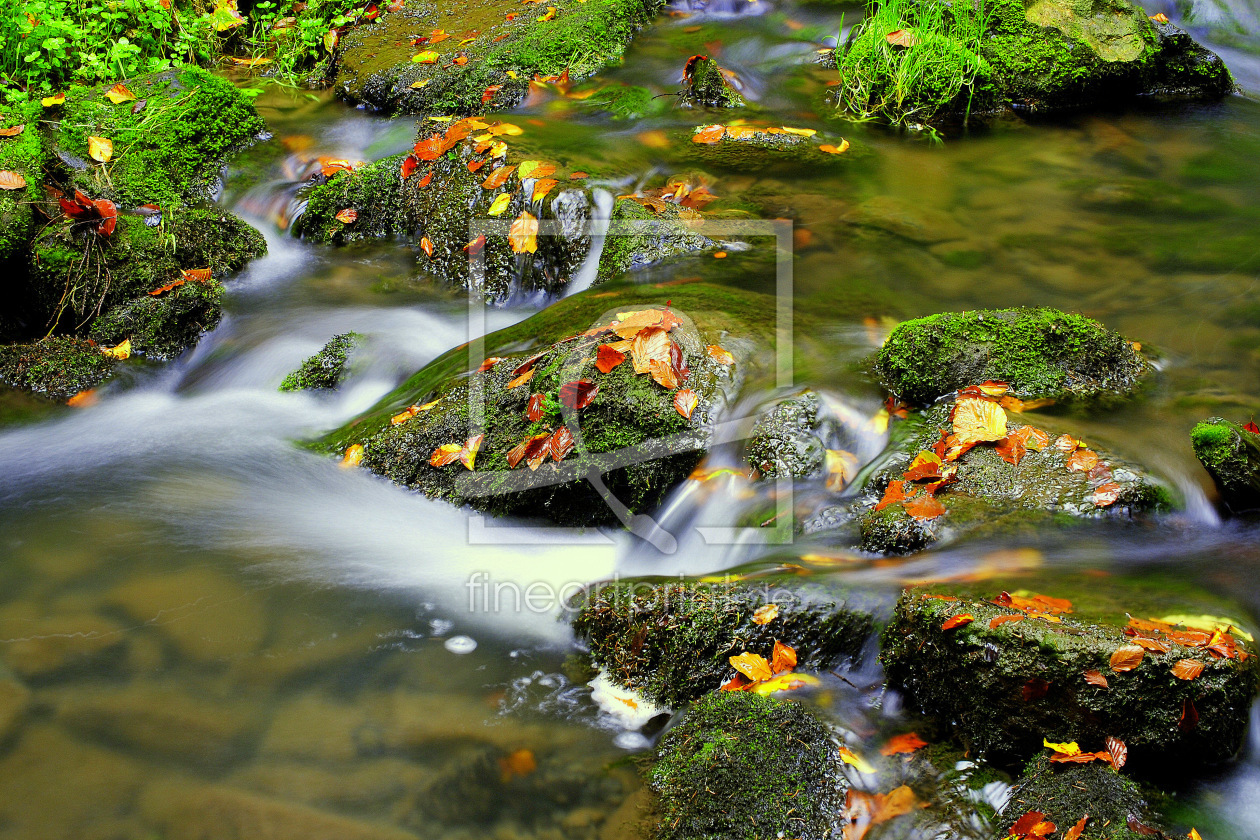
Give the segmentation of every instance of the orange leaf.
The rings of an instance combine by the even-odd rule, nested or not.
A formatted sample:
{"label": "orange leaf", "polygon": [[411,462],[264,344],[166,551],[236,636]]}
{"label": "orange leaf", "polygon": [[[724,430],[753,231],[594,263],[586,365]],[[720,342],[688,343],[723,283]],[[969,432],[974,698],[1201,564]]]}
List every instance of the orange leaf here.
{"label": "orange leaf", "polygon": [[532,395],[527,407],[526,414],[527,418],[532,422],[538,422],[544,416],[545,410],[545,399],[544,395],[540,393]]}
{"label": "orange leaf", "polygon": [[358,217],[357,209],[347,208],[339,211],[334,218],[338,221],[344,224],[350,224],[356,221]]}
{"label": "orange leaf", "polygon": [[1085,681],[1089,684],[1104,688],[1109,688],[1109,684],[1106,677],[1096,670],[1089,670],[1083,673]]}
{"label": "orange leaf", "polygon": [[1065,832],[1063,840],[1078,840],[1083,832],[1087,822],[1090,816],[1085,815],[1072,827]]}
{"label": "orange leaf", "polygon": [[974,616],[968,613],[953,615],[942,624],[942,630],[947,631],[959,627],[964,626],[974,621]]}
{"label": "orange leaf", "polygon": [[912,32],[908,30],[900,29],[889,33],[885,37],[886,42],[895,46],[910,47],[919,43],[918,37]]}
{"label": "orange leaf", "polygon": [[157,288],[147,293],[151,296],[157,296],[185,284],[186,280],[182,278]]}
{"label": "orange leaf", "polygon": [[481,185],[483,189],[491,190],[499,188],[505,184],[516,168],[514,164],[510,166],[501,166],[495,169],[486,179]]}
{"label": "orange leaf", "polygon": [[874,510],[878,511],[892,504],[900,503],[909,497],[904,488],[907,482],[900,480],[892,480],[889,484],[880,502],[876,504]]}
{"label": "orange leaf", "polygon": [[882,755],[888,756],[911,753],[928,745],[917,733],[911,732],[895,736],[887,741],[880,751]]}
{"label": "orange leaf", "polygon": [[121,83],[116,83],[106,92],[105,96],[114,104],[120,104],[127,101],[134,101],[136,97],[126,86]]}
{"label": "orange leaf", "polygon": [[796,667],[798,659],[796,651],[791,647],[775,639],[770,666],[774,673],[777,674],[792,670]]}
{"label": "orange leaf", "polygon": [[1110,667],[1114,672],[1121,673],[1133,670],[1139,666],[1143,659],[1145,652],[1142,648],[1136,645],[1126,645],[1117,648],[1110,658]]}
{"label": "orange leaf", "polygon": [[1181,680],[1191,681],[1200,676],[1205,667],[1204,663],[1200,661],[1191,659],[1182,659],[1173,665],[1172,671],[1173,675]]}
{"label": "orange leaf", "polygon": [[538,219],[526,210],[512,223],[509,233],[509,240],[512,250],[516,253],[533,253],[537,251],[537,241]]}
{"label": "orange leaf", "polygon": [[769,679],[774,675],[769,664],[764,657],[750,652],[746,652],[736,656],[729,657],[729,662],[737,671],[755,682]]}
{"label": "orange leaf", "polygon": [[696,130],[692,138],[692,143],[703,144],[714,144],[720,141],[725,133],[725,126],[718,124],[703,127]]}
{"label": "orange leaf", "polygon": [[679,383],[678,370],[670,363],[651,358],[649,362],[649,372],[651,377],[655,382],[668,390],[671,390],[678,387]]}
{"label": "orange leaf", "polygon": [[651,373],[651,361],[657,361],[668,366],[670,362],[670,346],[671,342],[665,330],[658,326],[650,326],[640,330],[634,339],[631,349],[633,367],[636,374]]}
{"label": "orange leaf", "polygon": [[1123,768],[1127,761],[1128,755],[1128,749],[1124,742],[1119,739],[1109,735],[1105,740],[1107,751],[1110,757],[1110,763],[1117,772]]}
{"label": "orange leaf", "polygon": [[689,420],[698,404],[698,396],[692,389],[682,389],[676,393],[674,401],[674,406],[680,415]]}
{"label": "orange leaf", "polygon": [[76,393],[67,400],[67,406],[77,408],[85,408],[95,404],[98,398],[97,390],[93,389],[89,389]]}
{"label": "orange leaf", "polygon": [[918,521],[929,521],[939,517],[947,512],[947,508],[932,495],[924,495],[904,503],[904,508],[907,514]]}
{"label": "orange leaf", "polygon": [[1012,432],[997,443],[996,452],[1003,460],[1017,466],[1027,453],[1027,448],[1023,437]]}
{"label": "orange leaf", "polygon": [[469,438],[462,447],[458,457],[462,465],[470,471],[474,469],[475,458],[484,439],[484,434],[479,434]]}
{"label": "orange leaf", "polygon": [[531,200],[535,202],[546,196],[560,181],[552,178],[541,178],[535,182]]}
{"label": "orange leaf", "polygon": [[425,235],[421,240],[421,246],[428,257],[432,258],[434,251],[434,243]]}
{"label": "orange leaf", "polygon": [[502,361],[502,357],[487,357],[476,370],[477,373],[483,373],[495,366],[500,361]]}
{"label": "orange leaf", "polygon": [[1133,638],[1134,643],[1138,645],[1148,652],[1161,653],[1168,653],[1169,647],[1165,644],[1157,640],[1139,636]]}
{"label": "orange leaf", "polygon": [[535,373],[535,369],[531,368],[510,381],[506,387],[511,389],[527,383],[532,379]]}
{"label": "orange leaf", "polygon": [[1080,449],[1072,454],[1069,458],[1066,465],[1069,471],[1084,472],[1088,472],[1098,465],[1099,461],[1098,455],[1093,451],[1086,449]]}
{"label": "orange leaf", "polygon": [[1022,621],[1026,616],[1015,614],[997,616],[989,622],[989,629],[995,629],[1005,623]]}
{"label": "orange leaf", "polygon": [[484,234],[479,236],[465,245],[462,250],[468,253],[471,257],[475,257],[479,255],[484,251],[486,244],[486,238]]}
{"label": "orange leaf", "polygon": [[365,455],[365,449],[363,445],[359,444],[354,444],[347,448],[339,465],[343,468],[353,468],[358,466],[362,461]]}
{"label": "orange leaf", "polygon": [[774,620],[779,615],[779,608],[777,604],[765,604],[756,609],[753,614],[751,619],[755,624],[764,625]]}
{"label": "orange leaf", "polygon": [[599,347],[597,353],[596,366],[599,371],[606,374],[623,362],[625,358],[625,354],[606,344]]}
{"label": "orange leaf", "polygon": [[460,459],[463,448],[461,444],[452,443],[442,445],[436,448],[431,455],[429,462],[431,466],[438,467],[442,467],[450,464]]}
{"label": "orange leaf", "polygon": [[470,160],[466,165],[469,172],[474,173],[481,169],[486,164],[486,160]]}
{"label": "orange leaf", "polygon": [[957,400],[953,414],[953,432],[961,444],[998,441],[1007,435],[1007,424],[1005,412],[997,403],[979,397],[964,397]]}
{"label": "orange leaf", "polygon": [[25,124],[20,124],[6,128],[0,128],[0,137],[4,137],[6,138],[18,136],[24,132],[25,128]]}
{"label": "orange leaf", "polygon": [[21,174],[15,171],[8,170],[0,171],[0,189],[7,190],[13,190],[22,189],[27,186],[27,181]]}
{"label": "orange leaf", "polygon": [[431,181],[433,176],[433,172],[427,172],[421,179],[417,184],[417,188],[423,188],[427,186]]}
{"label": "orange leaf", "polygon": [[1119,484],[1112,482],[1106,482],[1095,489],[1091,497],[1091,501],[1098,507],[1106,507],[1115,503],[1118,499],[1122,490]]}
{"label": "orange leaf", "polygon": [[1055,449],[1066,454],[1073,452],[1079,447],[1083,445],[1081,441],[1065,434],[1055,439],[1054,444]]}

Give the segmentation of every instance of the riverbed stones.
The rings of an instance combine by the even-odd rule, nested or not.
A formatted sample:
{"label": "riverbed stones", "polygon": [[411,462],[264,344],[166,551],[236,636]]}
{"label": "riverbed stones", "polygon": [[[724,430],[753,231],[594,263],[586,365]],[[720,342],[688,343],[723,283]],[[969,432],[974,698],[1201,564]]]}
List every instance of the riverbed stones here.
{"label": "riverbed stones", "polygon": [[619,60],[636,32],[648,24],[663,4],[660,0],[558,0],[527,9],[509,0],[478,0],[451,10],[430,2],[408,4],[398,11],[386,13],[374,25],[357,27],[346,34],[337,51],[335,91],[382,111],[429,115],[465,115],[511,108],[527,96],[531,80],[537,77],[578,81]]}
{"label": "riverbed stones", "polygon": [[682,722],[668,731],[657,747],[655,763],[648,780],[658,797],[659,818],[655,837],[665,840],[692,840],[696,838],[738,838],[742,840],[778,836],[817,840],[830,837],[843,809],[845,783],[838,750],[829,730],[805,705],[743,692],[720,692],[707,695],[685,712]]}
{"label": "riverbed stones", "polygon": [[[544,517],[565,525],[616,523],[657,506],[673,486],[689,474],[710,445],[712,417],[738,392],[744,377],[757,370],[773,355],[753,349],[771,346],[773,302],[764,296],[695,283],[661,289],[633,286],[571,296],[522,323],[486,337],[485,359],[468,359],[469,349],[460,347],[428,365],[372,409],[322,441],[324,449],[339,454],[360,445],[363,466],[429,496],[500,515]],[[595,360],[603,345],[624,342],[650,328],[657,330],[658,351],[673,354],[672,370],[688,369],[684,381],[673,382],[661,359],[656,380],[647,371],[636,374],[629,346],[624,361],[603,373]],[[453,453],[482,434],[471,470],[455,458],[445,462],[441,447],[455,446]],[[543,457],[542,441],[571,434],[575,443],[560,461]],[[693,393],[697,402],[686,417],[675,403],[689,406],[685,389]],[[719,346],[733,354],[734,365],[707,350]],[[533,447],[529,458],[512,455],[522,445]]]}
{"label": "riverbed stones", "polygon": [[1007,384],[1011,396],[1023,399],[1050,399],[1062,402],[1114,402],[1135,392],[1154,370],[1139,346],[1088,318],[1047,308],[1019,308],[942,313],[904,322],[894,329],[876,356],[874,368],[883,386],[901,399],[914,404],[927,404],[958,389],[992,380]]}
{"label": "riverbed stones", "polygon": [[120,623],[94,612],[82,611],[57,611],[46,614],[25,604],[14,604],[0,613],[0,632],[4,640],[0,645],[0,658],[18,675],[28,681],[51,679],[80,667],[100,664],[119,654],[126,641],[126,630]]}
{"label": "riverbed stones", "polygon": [[1153,774],[1170,763],[1200,766],[1224,762],[1236,754],[1243,742],[1260,663],[1241,631],[1226,632],[1237,618],[1204,616],[1203,609],[1221,609],[1221,601],[1181,590],[1173,597],[1152,580],[1098,580],[1063,583],[1041,592],[1003,590],[1000,583],[910,589],[898,600],[892,621],[883,633],[881,657],[890,685],[904,692],[911,707],[950,722],[973,753],[1000,766],[1020,763],[1042,750],[1042,740],[1079,743],[1084,751],[1104,750],[1106,737],[1120,738],[1130,750],[1129,772]]}
{"label": "riverbed stones", "polygon": [[[595,584],[582,598],[571,626],[589,647],[591,657],[617,683],[664,705],[677,707],[717,688],[734,674],[729,658],[749,651],[770,659],[776,640],[795,648],[801,670],[825,670],[845,658],[858,659],[875,626],[874,606],[856,594],[787,579],[766,579],[762,581],[710,583],[633,580]],[[775,616],[766,622],[767,606]]]}
{"label": "riverbed stones", "polygon": [[1198,424],[1191,430],[1191,441],[1196,455],[1212,477],[1226,504],[1240,510],[1250,510],[1260,506],[1260,436],[1240,425],[1219,417],[1212,417]]}
{"label": "riverbed stones", "polygon": [[716,61],[708,56],[693,56],[688,62],[684,71],[685,83],[680,92],[679,101],[680,105],[691,107],[724,108],[746,108],[747,103],[731,84]]}

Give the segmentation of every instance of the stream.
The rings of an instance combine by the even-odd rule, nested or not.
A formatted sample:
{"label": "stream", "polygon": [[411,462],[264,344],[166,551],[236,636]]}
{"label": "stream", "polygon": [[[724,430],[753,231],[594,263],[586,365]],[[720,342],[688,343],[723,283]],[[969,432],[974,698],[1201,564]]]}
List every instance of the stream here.
{"label": "stream", "polygon": [[[629,840],[643,796],[636,758],[649,751],[663,721],[628,720],[593,701],[556,599],[584,584],[621,574],[698,575],[782,567],[848,579],[891,603],[905,581],[953,578],[995,568],[1022,571],[1035,589],[1038,570],[1092,574],[1151,571],[1236,598],[1260,616],[1260,533],[1216,514],[1211,483],[1189,448],[1189,427],[1217,413],[1243,423],[1260,405],[1260,55],[1235,44],[1221,50],[1244,89],[1219,104],[1139,107],[1030,124],[1009,121],[942,142],[824,119],[816,110],[830,72],[811,65],[813,53],[856,19],[857,9],[743,1],[677,7],[644,32],[607,80],[675,92],[687,56],[706,51],[738,75],[743,94],[785,124],[843,132],[863,153],[847,168],[709,173],[709,189],[758,217],[794,219],[793,304],[823,326],[799,342],[794,387],[811,386],[852,417],[873,417],[883,397],[857,367],[897,320],[941,311],[1040,305],[1081,312],[1160,351],[1159,383],[1148,399],[1072,424],[1092,441],[1154,467],[1179,491],[1184,509],[1148,526],[1109,524],[937,550],[879,563],[804,537],[789,546],[706,538],[696,524],[728,524],[739,487],[679,487],[659,516],[679,537],[667,552],[622,531],[506,528],[294,445],[353,419],[422,365],[457,345],[530,316],[546,301],[519,301],[469,328],[467,300],[418,272],[415,245],[386,241],[337,249],[312,246],[287,234],[310,162],[318,156],[372,161],[413,144],[415,120],[375,117],[327,95],[247,79],[273,135],[232,162],[219,200],[265,233],[270,251],[229,283],[225,319],[193,351],[108,386],[95,405],[0,432],[0,678],[11,669],[32,692],[26,725],[0,760],[0,838],[203,837],[180,803],[259,797],[281,803],[294,836]],[[644,120],[611,121],[557,94],[506,114],[538,149],[562,149],[574,159],[629,161],[653,185],[698,166],[661,137],[694,121],[670,111]],[[1260,720],[1253,711],[1251,746],[1221,773],[1184,784],[1164,811],[1212,840],[1260,837]],[[825,680],[810,702],[873,750],[908,717],[869,661]],[[755,248],[716,259],[711,252],[647,268],[635,277],[653,285],[693,277],[773,294],[774,263]],[[355,330],[368,339],[348,382],[333,395],[279,393],[280,379],[335,334]],[[534,610],[513,595],[533,584],[554,596]],[[788,392],[766,387],[746,398],[750,408]],[[950,836],[989,838],[996,828],[976,825]],[[873,456],[883,439],[871,432],[856,445]],[[491,606],[472,580],[500,588]],[[601,184],[614,195],[635,185]]]}

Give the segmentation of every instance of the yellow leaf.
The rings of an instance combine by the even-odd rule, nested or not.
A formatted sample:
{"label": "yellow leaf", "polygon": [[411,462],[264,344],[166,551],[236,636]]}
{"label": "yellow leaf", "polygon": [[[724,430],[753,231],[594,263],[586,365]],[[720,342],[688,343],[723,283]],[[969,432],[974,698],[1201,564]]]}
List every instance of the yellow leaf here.
{"label": "yellow leaf", "polygon": [[538,219],[527,211],[521,214],[512,224],[509,233],[509,242],[514,253],[533,253],[537,251],[537,241]]}
{"label": "yellow leaf", "polygon": [[89,155],[95,160],[102,163],[108,163],[112,157],[113,151],[113,145],[111,140],[102,137],[94,136],[89,136],[88,141]]}
{"label": "yellow leaf", "polygon": [[811,137],[818,133],[815,129],[798,128],[783,126],[783,131],[787,133],[807,137]]}
{"label": "yellow leaf", "polygon": [[415,89],[419,89],[424,87],[434,80],[430,76],[430,78],[421,79],[411,83],[410,88]]}
{"label": "yellow leaf", "polygon": [[462,465],[470,471],[474,469],[475,458],[484,439],[484,434],[479,434],[469,438],[465,443],[460,452],[459,459]]}
{"label": "yellow leaf", "polygon": [[531,201],[536,202],[547,195],[559,182],[555,179],[551,178],[542,178],[535,182]]}
{"label": "yellow leaf", "polygon": [[774,675],[765,657],[749,652],[729,657],[729,662],[737,671],[755,682],[771,679]]}
{"label": "yellow leaf", "polygon": [[1077,755],[1081,754],[1081,750],[1076,742],[1053,743],[1043,738],[1043,746],[1050,749],[1055,752],[1066,755]]}
{"label": "yellow leaf", "polygon": [[114,104],[120,104],[123,102],[135,100],[136,96],[127,87],[120,83],[117,83],[106,92],[105,96]]}
{"label": "yellow leaf", "polygon": [[527,160],[518,165],[518,170],[519,176],[523,179],[529,178],[535,170],[542,165],[542,161],[532,160]]}
{"label": "yellow leaf", "polygon": [[1007,420],[1005,411],[997,403],[977,397],[963,397],[957,401],[954,413],[954,432],[960,444],[997,441],[1005,437],[1007,433]]}
{"label": "yellow leaf", "polygon": [[362,461],[365,455],[365,449],[363,445],[359,444],[354,444],[347,448],[341,461],[338,465],[343,468],[353,468],[358,466]]}
{"label": "yellow leaf", "polygon": [[65,93],[57,93],[41,99],[41,105],[46,108],[58,105],[64,104],[66,98]]}
{"label": "yellow leaf", "polygon": [[130,339],[127,339],[112,348],[101,347],[101,351],[106,357],[118,360],[124,360],[128,359],[131,353]]}
{"label": "yellow leaf", "polygon": [[754,611],[752,618],[753,623],[760,625],[766,624],[774,620],[779,615],[779,608],[777,604],[765,604]]}
{"label": "yellow leaf", "polygon": [[837,155],[842,154],[848,150],[850,146],[850,142],[843,138],[838,146],[829,144],[826,144],[819,146],[819,150],[826,153]]}
{"label": "yellow leaf", "polygon": [[784,673],[750,687],[752,692],[761,696],[766,696],[774,692],[798,689],[805,686],[815,686],[820,684],[820,680],[815,676],[806,674]]}
{"label": "yellow leaf", "polygon": [[827,449],[825,453],[826,489],[832,492],[839,492],[857,474],[858,460],[854,454],[843,450],[837,450]]}
{"label": "yellow leaf", "polygon": [[500,123],[489,128],[489,132],[493,135],[498,136],[506,135],[507,136],[518,136],[523,134],[523,129],[516,125],[511,123]]}
{"label": "yellow leaf", "polygon": [[851,765],[864,774],[873,774],[876,772],[874,768],[862,758],[846,746],[841,745],[839,749],[839,753],[843,762]]}
{"label": "yellow leaf", "polygon": [[507,208],[511,199],[511,195],[507,193],[497,196],[486,213],[491,216],[497,216],[502,214]]}
{"label": "yellow leaf", "polygon": [[438,55],[437,51],[427,50],[419,53],[412,58],[413,62],[421,64],[434,64],[438,59]]}

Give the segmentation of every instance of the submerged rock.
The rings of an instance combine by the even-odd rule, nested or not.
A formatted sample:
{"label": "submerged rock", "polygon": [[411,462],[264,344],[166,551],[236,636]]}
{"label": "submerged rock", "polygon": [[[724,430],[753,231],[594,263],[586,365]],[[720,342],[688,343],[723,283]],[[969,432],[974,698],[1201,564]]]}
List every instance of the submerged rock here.
{"label": "submerged rock", "polygon": [[[1238,626],[1234,617],[1214,618],[1200,613],[1223,611],[1220,600],[1179,587],[1175,596],[1158,581],[1091,578],[1085,581],[1047,580],[1054,589],[1041,596],[1019,590],[1009,596],[996,584],[912,589],[903,594],[883,635],[881,658],[890,684],[904,691],[911,706],[950,722],[975,754],[1001,766],[1024,761],[1042,749],[1042,741],[1077,742],[1085,751],[1102,750],[1107,736],[1118,738],[1130,749],[1129,771],[1151,774],[1172,762],[1198,766],[1226,761],[1243,745],[1260,663],[1239,631],[1226,633],[1227,626]],[[1217,630],[1187,628],[1182,621]]]}
{"label": "submerged rock", "polygon": [[1213,417],[1196,425],[1191,432],[1191,440],[1196,455],[1212,477],[1226,503],[1240,509],[1252,509],[1260,506],[1260,436],[1237,424],[1219,417]]}
{"label": "submerged rock", "polygon": [[883,385],[897,397],[915,404],[928,404],[957,389],[989,381],[1005,382],[1012,397],[1023,399],[1050,399],[1062,402],[1115,400],[1133,393],[1153,370],[1138,346],[1090,319],[1044,307],[939,314],[904,322],[892,332],[877,355],[874,368]]}
{"label": "submerged rock", "polygon": [[299,368],[289,373],[278,388],[282,391],[322,390],[329,391],[337,389],[348,374],[347,366],[350,355],[354,349],[361,345],[363,337],[357,333],[351,332],[334,336],[319,352],[305,360]]}
{"label": "submerged rock", "polygon": [[715,60],[707,56],[693,56],[687,63],[684,73],[685,83],[680,94],[680,104],[693,107],[724,108],[739,108],[747,106],[747,102],[732,86]]}
{"label": "submerged rock", "polygon": [[707,695],[687,711],[681,723],[668,731],[659,744],[648,782],[658,795],[659,821],[655,836],[661,840],[695,840],[699,838],[736,838],[750,840],[780,836],[814,840],[830,838],[840,818],[846,785],[837,748],[829,729],[801,704],[739,692],[718,692]]}
{"label": "submerged rock", "polygon": [[376,24],[352,29],[338,48],[335,89],[340,94],[383,111],[414,114],[463,115],[510,108],[525,98],[534,77],[580,80],[619,60],[636,32],[648,24],[663,4],[662,0],[560,0],[531,9],[509,0],[481,0],[450,9],[430,3],[408,4],[399,11],[384,14]]}
{"label": "submerged rock", "polygon": [[[623,687],[635,690],[654,701],[676,707],[716,689],[733,674],[729,658],[748,651],[770,659],[776,639],[796,649],[799,669],[824,670],[844,657],[857,658],[874,629],[873,606],[846,592],[817,585],[804,585],[796,581],[764,579],[723,583],[665,582],[646,580],[596,584],[585,596],[572,623],[575,632],[586,640],[593,660]],[[771,604],[776,616],[766,623],[758,610]]]}
{"label": "submerged rock", "polygon": [[819,396],[810,389],[780,403],[759,418],[745,446],[745,455],[751,468],[767,478],[782,476],[794,478],[806,478],[818,474],[823,467],[826,456],[826,446],[817,432],[820,404]]}
{"label": "submerged rock", "polygon": [[[1136,840],[1144,836],[1166,836],[1156,830],[1158,825],[1138,785],[1105,762],[1082,764],[1051,764],[1046,754],[1032,760],[1011,792],[1010,799],[998,822],[1001,827],[1009,827],[1030,811],[1037,812],[1065,832],[1087,816],[1085,836],[1102,840]],[[1145,832],[1137,830],[1135,826],[1151,829]],[[1004,838],[1009,832],[999,835]]]}
{"label": "submerged rock", "polygon": [[[470,360],[468,348],[457,348],[422,369],[370,411],[325,438],[320,446],[338,454],[359,445],[364,466],[427,495],[501,515],[542,516],[567,525],[610,523],[650,510],[696,466],[709,444],[712,423],[751,370],[759,370],[773,336],[773,308],[764,296],[697,283],[650,291],[634,286],[568,297],[522,323],[486,337],[486,361]],[[635,372],[629,337],[656,328],[657,376]],[[604,373],[595,366],[601,345],[615,344],[626,358]],[[717,361],[705,347],[718,344],[734,355],[734,366]],[[565,454],[559,459],[546,457],[553,444]],[[676,384],[670,373],[690,369]],[[655,302],[668,294],[673,308]],[[696,403],[691,407],[683,391],[691,391]],[[468,466],[461,466],[461,446]],[[660,322],[673,328],[661,333]]]}

